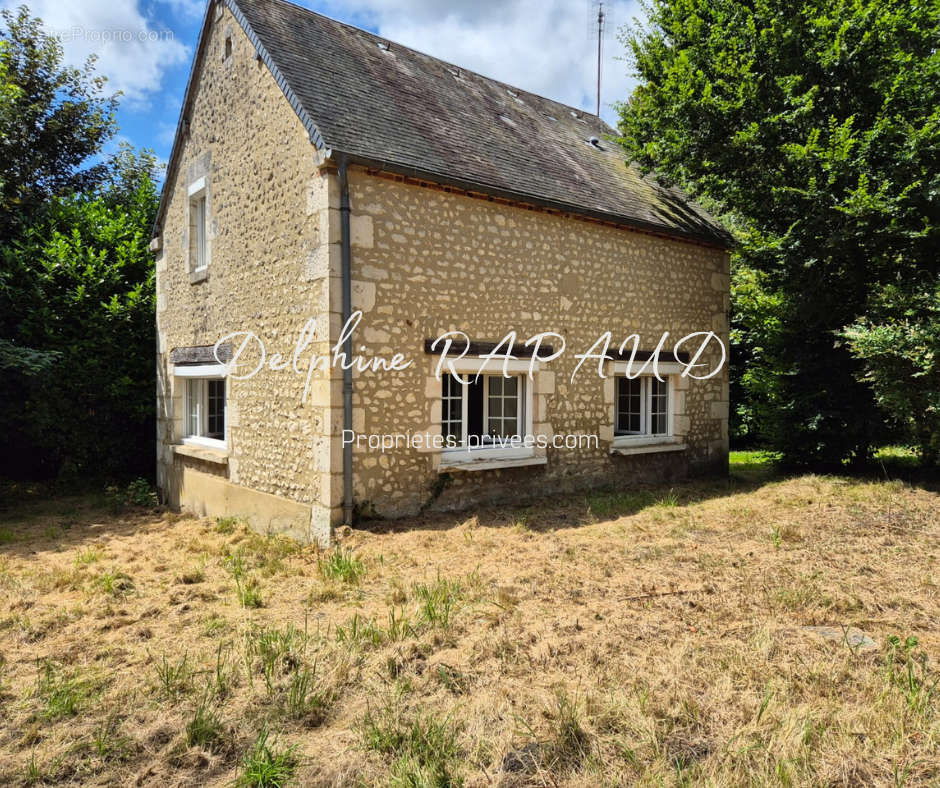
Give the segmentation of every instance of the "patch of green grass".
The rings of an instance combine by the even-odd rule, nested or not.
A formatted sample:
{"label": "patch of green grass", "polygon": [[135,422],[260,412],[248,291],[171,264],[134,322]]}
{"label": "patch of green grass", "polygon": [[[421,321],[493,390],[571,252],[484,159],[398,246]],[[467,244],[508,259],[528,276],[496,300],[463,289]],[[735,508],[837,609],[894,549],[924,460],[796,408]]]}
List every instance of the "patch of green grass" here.
{"label": "patch of green grass", "polygon": [[119,732],[120,724],[117,715],[112,713],[96,728],[91,738],[92,750],[97,757],[103,761],[123,760],[131,750],[131,742]]}
{"label": "patch of green grass", "polygon": [[399,701],[395,700],[379,711],[369,710],[359,723],[359,731],[365,747],[392,757],[391,772],[394,784],[412,786],[445,786],[458,785],[462,782],[457,772],[459,751],[457,740],[461,728],[449,717],[441,719],[431,715],[406,717],[400,710]]}
{"label": "patch of green grass", "polygon": [[244,756],[242,760],[240,773],[235,784],[240,788],[280,788],[288,783],[297,766],[296,746],[283,749],[277,748],[274,742],[269,741],[269,733],[264,729],[258,736],[253,746]]}
{"label": "patch of green grass", "polygon": [[62,764],[62,758],[54,758],[47,764],[40,764],[36,759],[36,754],[32,752],[29,759],[26,763],[23,774],[23,780],[26,785],[35,785],[46,784],[50,782],[55,782]]}
{"label": "patch of green grass", "polygon": [[327,558],[319,558],[317,564],[320,575],[325,579],[339,581],[352,584],[357,583],[365,573],[365,567],[361,560],[354,555],[351,550],[345,550],[338,548],[329,554]]}
{"label": "patch of green grass", "polygon": [[76,554],[75,562],[76,566],[86,566],[98,562],[103,556],[103,551],[97,548],[90,547]]}
{"label": "patch of green grass", "polygon": [[216,710],[209,705],[208,698],[204,698],[195,709],[185,728],[186,742],[189,747],[196,746],[208,751],[218,750],[223,738],[223,725],[220,717]]}
{"label": "patch of green grass", "polygon": [[902,641],[897,635],[890,635],[887,640],[885,656],[885,668],[886,682],[901,693],[909,709],[920,717],[927,719],[940,710],[940,673],[929,668],[927,652],[916,651],[918,640],[915,636],[911,636]]}
{"label": "patch of green grass", "polygon": [[161,660],[156,667],[159,688],[164,697],[171,700],[175,700],[182,695],[187,694],[192,688],[193,669],[187,653],[174,663],[168,660],[166,654],[162,655]]}
{"label": "patch of green grass", "polygon": [[264,678],[269,694],[274,692],[277,678],[294,670],[304,663],[309,637],[306,632],[299,629],[292,624],[288,624],[283,630],[273,627],[256,627],[245,633],[245,661],[249,668],[249,680],[253,671],[260,672]]}
{"label": "patch of green grass", "polygon": [[517,531],[524,533],[531,531],[531,526],[530,521],[533,514],[528,510],[524,510],[514,515],[512,523],[512,527]]}
{"label": "patch of green grass", "polygon": [[246,608],[259,608],[263,606],[263,602],[260,589],[260,585],[256,578],[252,578],[242,581],[236,578],[237,594],[241,605]]}
{"label": "patch of green grass", "polygon": [[244,540],[239,545],[235,554],[243,562],[245,566],[260,572],[265,576],[270,577],[286,570],[284,559],[299,552],[302,548],[296,541],[285,536],[277,534],[262,535],[249,530]]}
{"label": "patch of green grass", "polygon": [[317,684],[316,677],[316,663],[311,667],[304,666],[292,673],[285,701],[285,713],[289,718],[302,721],[310,725],[317,725],[321,723],[332,700],[331,694],[320,689]]}
{"label": "patch of green grass", "polygon": [[729,475],[747,483],[757,483],[769,480],[776,474],[773,455],[766,452],[750,450],[752,451],[729,451]]}
{"label": "patch of green grass", "polygon": [[210,638],[215,638],[227,632],[231,629],[231,624],[224,618],[213,614],[206,619],[203,625],[203,635]]}
{"label": "patch of green grass", "polygon": [[409,617],[405,614],[403,608],[397,612],[394,606],[389,608],[388,619],[388,625],[386,632],[389,641],[396,642],[416,635],[416,631]]}
{"label": "patch of green grass", "polygon": [[259,583],[256,577],[248,577],[243,555],[240,553],[236,553],[227,559],[226,566],[234,578],[236,585],[236,594],[242,606],[246,608],[260,608],[263,604]]}
{"label": "patch of green grass", "polygon": [[668,492],[658,498],[655,503],[656,506],[667,508],[673,508],[679,506],[679,497],[678,493],[671,489]]}
{"label": "patch of green grass", "polygon": [[225,535],[229,535],[233,534],[238,526],[241,522],[240,518],[232,516],[227,517],[219,517],[216,519],[215,530],[218,533]]}
{"label": "patch of green grass", "polygon": [[116,570],[110,569],[104,571],[95,577],[92,582],[94,586],[103,593],[116,597],[121,597],[126,596],[135,590],[134,584],[130,576],[125,573]]}
{"label": "patch of green grass", "polygon": [[462,588],[458,581],[438,577],[435,583],[429,584],[419,584],[414,586],[413,593],[418,602],[418,610],[417,617],[419,623],[443,629],[449,628],[458,603],[462,597]]}
{"label": "patch of green grass", "polygon": [[14,532],[8,528],[2,527],[0,530],[0,545],[4,544],[8,544],[16,541],[16,536]]}
{"label": "patch of green grass", "polygon": [[74,674],[70,675],[65,674],[50,662],[46,661],[40,668],[37,683],[36,695],[44,703],[43,716],[47,719],[53,720],[68,716],[75,716],[90,693],[90,688],[88,682],[80,680]]}
{"label": "patch of green grass", "polygon": [[362,617],[355,612],[348,625],[337,625],[336,630],[337,642],[358,646],[364,645],[379,646],[386,641],[387,635],[381,628],[377,626],[374,620]]}
{"label": "patch of green grass", "polygon": [[545,748],[546,761],[554,768],[575,766],[585,759],[590,751],[590,738],[584,727],[577,703],[568,697],[564,691],[559,691],[556,696],[555,706],[547,715],[553,722],[551,739]]}
{"label": "patch of green grass", "polygon": [[439,664],[435,673],[437,680],[449,691],[455,695],[460,695],[464,694],[468,691],[470,682],[468,676],[460,670],[443,664]]}

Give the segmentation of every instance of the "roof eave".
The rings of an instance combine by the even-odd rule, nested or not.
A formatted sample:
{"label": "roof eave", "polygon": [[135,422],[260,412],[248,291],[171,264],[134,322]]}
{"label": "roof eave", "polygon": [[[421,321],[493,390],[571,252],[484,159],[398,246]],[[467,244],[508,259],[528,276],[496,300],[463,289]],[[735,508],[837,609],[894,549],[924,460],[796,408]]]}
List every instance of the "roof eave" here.
{"label": "roof eave", "polygon": [[267,67],[307,132],[311,143],[327,158],[334,154],[345,155],[350,163],[407,177],[427,181],[473,193],[481,193],[489,196],[612,224],[660,236],[683,240],[728,250],[733,244],[731,236],[718,226],[709,234],[668,227],[657,223],[549,199],[533,194],[528,194],[394,162],[376,160],[354,153],[330,150],[316,124],[304,108],[271,56],[254,31],[235,0],[209,0],[203,21],[180,112],[156,218],[152,230],[152,237],[160,236],[170,195],[167,186],[175,176],[181,154],[193,100],[194,88],[206,49],[211,15],[218,3],[225,3],[254,47],[257,55]]}
{"label": "roof eave", "polygon": [[669,227],[635,217],[631,217],[550,199],[536,195],[494,186],[391,161],[376,160],[359,154],[334,150],[332,154],[344,156],[350,164],[450,187],[466,192],[485,195],[500,199],[616,225],[654,235],[692,242],[721,249],[729,249],[733,244],[731,237],[721,229],[716,228],[714,233],[702,233]]}

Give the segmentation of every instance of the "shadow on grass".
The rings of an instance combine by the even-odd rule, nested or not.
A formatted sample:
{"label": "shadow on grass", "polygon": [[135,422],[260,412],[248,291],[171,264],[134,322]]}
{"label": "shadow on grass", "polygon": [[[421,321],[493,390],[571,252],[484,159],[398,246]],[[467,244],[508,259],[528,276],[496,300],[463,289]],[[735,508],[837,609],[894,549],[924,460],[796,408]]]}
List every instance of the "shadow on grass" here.
{"label": "shadow on grass", "polygon": [[546,532],[629,516],[653,507],[666,508],[681,507],[711,499],[750,492],[768,483],[786,478],[777,472],[769,459],[760,452],[731,452],[728,477],[706,477],[670,484],[634,486],[627,489],[601,489],[579,493],[566,493],[546,498],[534,504],[491,505],[476,507],[468,511],[449,512],[431,511],[416,516],[393,520],[363,519],[356,527],[374,533],[389,533],[412,530],[445,530],[472,521],[482,527],[513,527],[534,532]]}
{"label": "shadow on grass", "polygon": [[[445,530],[470,522],[483,527],[513,527],[532,532],[547,532],[630,516],[651,508],[674,509],[714,499],[753,492],[766,485],[806,474],[827,475],[810,469],[788,472],[776,466],[771,455],[761,451],[731,451],[728,476],[699,478],[671,484],[637,486],[626,489],[602,489],[581,493],[566,493],[544,499],[534,504],[491,505],[476,507],[468,511],[446,512],[433,511],[397,520],[365,519],[356,527],[376,534],[413,530]],[[898,480],[932,491],[940,489],[937,469],[922,469],[912,453],[893,447],[878,453],[873,464],[860,468],[844,468],[831,476],[868,481]]]}
{"label": "shadow on grass", "polygon": [[0,555],[17,555],[24,558],[37,557],[42,553],[62,551],[110,536],[140,532],[141,529],[156,525],[165,527],[163,511],[155,508],[117,505],[105,490],[57,485],[49,482],[35,483],[12,482],[0,480]]}

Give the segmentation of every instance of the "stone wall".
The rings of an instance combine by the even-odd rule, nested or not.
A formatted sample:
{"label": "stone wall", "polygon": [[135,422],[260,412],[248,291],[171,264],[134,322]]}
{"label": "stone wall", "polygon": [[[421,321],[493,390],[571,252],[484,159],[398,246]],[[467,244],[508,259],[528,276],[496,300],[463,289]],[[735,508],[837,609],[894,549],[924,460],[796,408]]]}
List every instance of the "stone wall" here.
{"label": "stone wall", "polygon": [[[330,390],[318,376],[306,405],[301,403],[304,376],[265,369],[249,380],[228,380],[228,455],[210,473],[205,461],[175,451],[182,432],[182,386],[168,357],[173,348],[211,344],[232,331],[252,331],[262,340],[269,356],[276,351],[287,359],[307,318],[322,317],[315,348],[325,349],[328,336],[328,272],[321,270],[328,229],[329,176],[319,174],[317,154],[303,126],[229,10],[219,3],[215,8],[178,167],[168,177],[169,200],[157,257],[158,393],[158,483],[169,503],[197,509],[218,510],[191,491],[216,489],[217,483],[201,483],[193,474],[220,476],[229,484],[303,505],[285,509],[309,521],[291,526],[291,531],[306,530],[330,514],[320,511],[330,497],[322,495],[321,482],[330,483]],[[190,251],[189,186],[205,176],[207,185],[209,265],[205,275],[195,273]],[[274,527],[262,517],[254,517],[260,527]],[[231,55],[226,57],[225,39],[231,37]],[[195,479],[184,485],[185,474]]]}
{"label": "stone wall", "polygon": [[[402,353],[415,362],[404,372],[354,374],[353,427],[358,433],[441,433],[441,383],[433,377],[437,359],[423,352],[425,340],[458,329],[477,341],[497,341],[512,329],[521,337],[555,330],[567,340],[566,356],[541,367],[533,379],[533,433],[598,435],[596,448],[536,450],[541,465],[474,472],[447,471],[439,451],[405,449],[382,453],[362,448],[354,453],[354,494],[358,510],[388,516],[406,515],[427,507],[452,508],[598,486],[670,479],[727,465],[728,370],[708,381],[676,380],[675,433],[686,449],[633,456],[612,455],[614,386],[588,365],[571,381],[576,352],[585,352],[604,331],[612,331],[615,346],[630,333],[640,333],[642,349],[652,349],[665,330],[673,337],[713,329],[727,343],[728,255],[722,250],[410,183],[350,169],[353,306],[365,315],[354,338],[355,352],[367,357]],[[299,364],[304,373],[311,354],[328,355],[342,328],[338,175],[333,162],[322,160],[276,82],[229,11],[220,3],[214,10],[178,165],[167,181],[169,199],[157,256],[158,394],[158,482],[167,502],[203,513],[243,514],[258,526],[325,541],[342,514],[342,371],[334,367],[314,374],[304,403],[305,376],[291,370],[291,352],[307,319],[316,318],[317,329]],[[280,372],[266,367],[249,380],[228,379],[227,448],[220,456],[182,446],[182,382],[169,358],[171,350],[206,345],[237,331],[251,331],[264,343],[267,355],[282,354]],[[189,214],[189,188],[206,178],[209,264],[206,273],[194,271]],[[239,360],[242,373],[259,359],[255,351]]]}
{"label": "stone wall", "polygon": [[[642,349],[652,349],[666,330],[674,340],[692,332],[714,330],[727,344],[728,256],[723,250],[430,188],[352,170],[350,181],[353,231],[352,276],[364,316],[353,345],[365,355],[403,353],[416,363],[406,371],[354,375],[354,425],[364,433],[440,432],[440,383],[432,377],[437,359],[424,354],[424,341],[446,331],[463,330],[473,341],[497,341],[513,329],[522,340],[542,331],[555,331],[567,339],[566,355],[541,368],[534,378],[534,434],[597,434],[600,442],[595,449],[545,449],[547,465],[439,475],[441,452],[404,449],[384,453],[363,448],[354,451],[355,496],[359,509],[386,516],[403,515],[427,506],[449,508],[595,486],[662,480],[727,466],[728,370],[709,380],[675,379],[675,434],[688,446],[685,451],[620,457],[612,455],[615,386],[587,363],[571,382],[576,353],[585,353],[604,331],[611,330],[615,349],[628,334],[640,333]],[[719,354],[710,352],[700,360],[714,365]]]}

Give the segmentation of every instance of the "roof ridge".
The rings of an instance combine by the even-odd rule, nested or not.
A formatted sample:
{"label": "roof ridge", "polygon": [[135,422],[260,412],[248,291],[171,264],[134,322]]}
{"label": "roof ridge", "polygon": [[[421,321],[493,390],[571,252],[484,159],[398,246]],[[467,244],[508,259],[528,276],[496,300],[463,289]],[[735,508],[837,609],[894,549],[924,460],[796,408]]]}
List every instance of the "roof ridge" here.
{"label": "roof ridge", "polygon": [[[612,127],[590,113],[430,55],[287,0],[217,0],[229,9],[310,137],[311,142],[360,165],[528,204],[690,241],[726,247],[730,239],[718,222],[678,188],[668,187],[641,173],[628,159]],[[194,83],[200,78],[216,2],[208,2],[188,80],[154,229],[155,236],[161,227],[169,197],[168,184],[175,176],[192,107]],[[607,139],[611,144],[602,147],[595,138]]]}
{"label": "roof ridge", "polygon": [[[303,6],[292,0],[266,0],[266,2],[276,3],[287,6],[347,28],[358,33],[364,34],[375,40],[390,43],[407,51],[433,60],[507,89],[527,94],[544,102],[548,102],[571,112],[576,112],[581,116],[595,120],[613,133],[617,133],[617,129],[611,126],[599,116],[587,110],[571,105],[484,74],[456,63],[452,62],[386,37],[377,34],[364,28]],[[233,0],[237,6],[239,0]]]}

